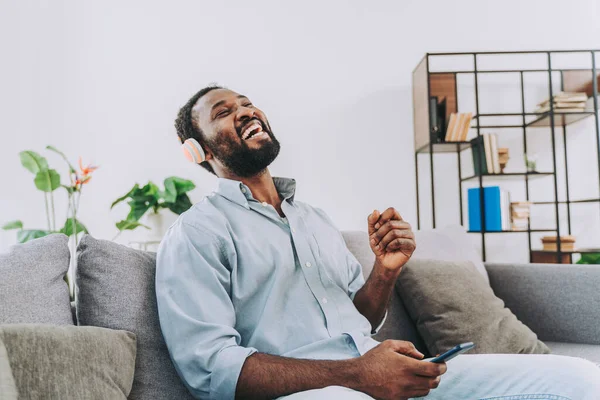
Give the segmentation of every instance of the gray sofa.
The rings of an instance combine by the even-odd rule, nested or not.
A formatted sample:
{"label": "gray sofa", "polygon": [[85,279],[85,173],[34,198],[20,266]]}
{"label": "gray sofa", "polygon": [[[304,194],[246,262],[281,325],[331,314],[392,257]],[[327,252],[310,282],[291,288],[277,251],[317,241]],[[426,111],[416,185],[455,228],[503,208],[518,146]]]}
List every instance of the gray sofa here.
{"label": "gray sofa", "polygon": [[[502,299],[510,310],[545,342],[554,354],[582,357],[600,365],[600,266],[569,264],[515,264],[485,263],[485,269],[489,278],[489,282],[496,296]],[[385,325],[374,338],[378,340],[392,339],[400,339],[412,341],[420,351],[429,356],[422,340],[406,311],[398,294],[394,292]],[[357,258],[363,267],[363,272],[366,277],[370,272],[374,257],[368,245],[366,233],[357,231],[342,232],[348,247]],[[413,256],[427,258],[431,256],[431,252],[419,252],[421,246],[427,249],[439,243],[429,241],[431,232],[416,232],[417,250]],[[458,256],[445,254],[437,256],[443,258],[459,258],[467,251],[465,242],[461,240],[462,249],[457,249]],[[457,235],[468,235],[464,232],[452,232],[455,240]]]}
{"label": "gray sofa", "polygon": [[[417,250],[413,257],[454,260],[471,260],[490,283],[496,295],[557,354],[582,357],[600,364],[600,295],[596,292],[600,284],[600,268],[594,266],[574,265],[514,265],[481,263],[466,233],[460,227],[447,230],[416,231]],[[78,299],[73,317],[73,323],[130,331],[137,335],[137,355],[133,385],[129,399],[191,399],[189,393],[179,379],[169,356],[160,331],[154,291],[155,254],[133,249],[110,242],[96,239],[88,235],[83,238],[78,249],[78,264],[76,280]],[[392,338],[412,341],[424,354],[428,355],[422,340],[406,311],[399,296],[395,293],[392,298],[386,322],[374,339],[381,340]],[[44,259],[61,257],[62,273],[57,269],[50,281],[55,285],[65,285],[61,277],[68,266],[68,249],[65,238],[36,239],[40,244],[32,247],[45,254]],[[348,247],[361,263],[365,276],[369,275],[374,260],[365,231],[344,231],[343,235]],[[66,304],[68,314],[68,294],[63,294],[61,298],[43,299],[39,303],[31,302],[28,307],[47,309],[55,303]],[[19,276],[21,265],[12,265],[14,276],[22,282],[27,277]],[[18,322],[53,322],[35,320],[29,321],[23,317]],[[60,305],[56,312],[64,316],[64,306]],[[0,323],[11,323],[16,321],[3,320],[0,312]],[[15,303],[23,302],[23,298],[16,298]]]}

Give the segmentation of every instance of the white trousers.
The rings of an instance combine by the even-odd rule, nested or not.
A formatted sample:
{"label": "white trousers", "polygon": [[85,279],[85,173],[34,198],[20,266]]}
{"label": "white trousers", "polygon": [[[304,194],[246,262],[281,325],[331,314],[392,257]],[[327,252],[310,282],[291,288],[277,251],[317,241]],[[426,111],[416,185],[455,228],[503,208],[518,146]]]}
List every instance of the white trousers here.
{"label": "white trousers", "polygon": [[[439,387],[420,399],[433,400],[515,400],[531,399],[542,400],[600,400],[600,368],[590,361],[579,358],[555,355],[520,355],[494,354],[492,355],[461,355],[448,362],[448,370],[442,377]],[[336,399],[359,400],[373,399],[369,395],[339,386],[332,386],[327,388],[306,391],[278,398],[288,400],[332,400]]]}

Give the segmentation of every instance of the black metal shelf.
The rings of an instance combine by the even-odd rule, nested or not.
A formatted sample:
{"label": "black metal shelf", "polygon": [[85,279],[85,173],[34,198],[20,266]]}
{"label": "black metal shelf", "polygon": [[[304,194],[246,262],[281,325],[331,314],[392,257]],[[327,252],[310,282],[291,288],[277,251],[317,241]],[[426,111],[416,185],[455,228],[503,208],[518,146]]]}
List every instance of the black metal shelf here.
{"label": "black metal shelf", "polygon": [[[466,149],[471,147],[471,142],[467,141],[463,142],[448,142],[432,143],[433,153],[449,153],[460,152]],[[430,153],[430,145],[428,144],[417,149],[416,153]]]}
{"label": "black metal shelf", "polygon": [[556,232],[556,229],[530,229],[528,230],[513,230],[491,231],[483,231],[485,232],[479,231],[466,231],[469,233],[479,233],[479,234],[483,233],[488,234],[488,233],[492,234],[501,233],[526,233],[547,232]]}
{"label": "black metal shelf", "polygon": [[[577,249],[577,248],[573,250],[561,250],[562,255],[563,254],[575,254],[594,253],[600,253],[600,248],[585,248]],[[543,253],[548,253],[553,254],[558,252],[554,250],[532,249],[532,251]]]}
{"label": "black metal shelf", "polygon": [[[415,130],[415,142],[420,147],[415,150],[417,225],[421,230],[421,209],[419,189],[419,154],[427,154],[430,194],[427,198],[430,203],[432,226],[436,229],[436,206],[434,153],[456,153],[456,178],[458,187],[460,222],[465,225],[463,185],[473,186],[474,181],[481,189],[488,181],[523,179],[525,187],[525,202],[530,200],[530,180],[545,177],[552,177],[554,200],[545,202],[530,202],[534,205],[541,204],[553,205],[555,229],[540,229],[470,232],[480,234],[483,260],[487,260],[485,235],[495,233],[527,233],[529,258],[532,262],[532,233],[552,232],[559,237],[557,245],[561,248],[560,236],[571,232],[571,205],[585,203],[600,205],[600,198],[579,199],[571,200],[569,186],[569,164],[567,127],[591,116],[595,119],[594,127],[596,136],[594,144],[597,154],[598,168],[600,172],[600,122],[598,97],[600,82],[600,70],[597,66],[600,49],[585,50],[557,50],[535,51],[428,53],[413,71],[413,99]],[[428,137],[436,136],[430,130],[431,117],[429,110],[431,96],[443,96],[446,100],[447,113],[472,111],[474,115],[470,128],[476,130],[479,137],[484,129],[517,129],[522,131],[523,153],[529,154],[527,135],[532,132],[536,135],[549,134],[551,142],[551,172],[531,173],[523,172],[477,175],[469,171],[470,176],[464,176],[461,159],[465,150],[471,148],[471,142],[427,143]],[[532,73],[547,73],[548,98],[553,99],[558,86],[556,80],[558,74],[561,91],[585,91],[588,97],[593,99],[593,110],[566,112],[555,109],[544,113],[526,112],[525,77]],[[520,113],[482,113],[480,107],[480,74],[488,74],[487,78],[493,79],[494,74],[510,73],[518,75],[520,86]],[[499,55],[503,54],[536,54],[545,56],[547,68],[521,68],[529,65],[512,65],[510,69],[498,69],[488,64],[485,69],[478,69],[478,61],[484,60],[486,55]],[[591,68],[581,68],[557,69],[552,67],[552,53],[575,53],[591,57]],[[457,81],[457,74],[472,74],[474,81],[474,108],[470,110],[458,110],[459,96]],[[454,70],[432,70],[431,59],[440,56],[458,56],[467,56],[473,63]],[[480,189],[481,224],[485,227],[485,197]],[[557,164],[563,160],[565,177],[564,182],[557,177]],[[559,200],[559,187],[565,188],[566,200]],[[566,251],[557,251],[555,260],[561,262]],[[565,204],[568,229],[563,226],[564,216]],[[559,142],[557,135],[563,135]],[[581,252],[586,249],[580,249],[573,252]],[[597,183],[600,188],[600,175]],[[543,127],[550,129],[532,129]]]}
{"label": "black metal shelf", "polygon": [[[589,203],[600,202],[600,198],[592,198],[588,199],[571,200],[567,201],[557,201],[557,203],[562,204],[576,204]],[[556,202],[552,201],[534,201],[530,202],[536,205],[552,205]]]}
{"label": "black metal shelf", "polygon": [[[594,111],[568,112],[553,111],[555,112],[535,113],[492,113],[480,114],[473,117],[473,119],[481,119],[487,117],[519,117],[536,116],[538,117],[529,122],[525,122],[521,124],[484,125],[480,123],[479,128],[482,129],[486,128],[489,129],[517,128],[532,127],[552,127],[552,118],[554,121],[554,126],[564,127],[581,120],[594,115]],[[471,125],[469,129],[477,129],[477,125]]]}
{"label": "black metal shelf", "polygon": [[[487,174],[480,175],[485,179],[500,180],[505,180],[519,178],[526,176],[532,178],[538,178],[551,176],[555,174],[552,172],[523,172],[519,173],[518,172],[514,173]],[[479,175],[474,175],[461,179],[463,182],[471,180],[478,179]]]}

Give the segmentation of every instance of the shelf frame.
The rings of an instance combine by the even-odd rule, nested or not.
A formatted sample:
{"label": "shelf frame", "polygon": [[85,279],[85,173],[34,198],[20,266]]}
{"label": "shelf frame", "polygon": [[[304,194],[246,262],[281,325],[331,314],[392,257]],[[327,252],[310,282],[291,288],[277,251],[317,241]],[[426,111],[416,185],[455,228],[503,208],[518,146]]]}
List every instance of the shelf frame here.
{"label": "shelf frame", "polygon": [[[459,205],[460,221],[464,224],[463,199],[463,182],[478,180],[478,188],[483,188],[484,179],[493,179],[502,175],[502,179],[519,178],[523,177],[525,181],[526,200],[534,204],[554,205],[555,222],[556,228],[548,230],[531,229],[520,231],[484,232],[470,232],[481,234],[483,260],[487,261],[485,235],[493,233],[518,233],[527,232],[530,263],[532,250],[531,232],[555,232],[557,236],[557,261],[566,251],[561,251],[560,235],[561,231],[559,205],[567,204],[567,231],[571,234],[571,206],[575,204],[596,203],[600,206],[600,198],[571,200],[570,189],[567,146],[567,127],[583,119],[594,116],[595,122],[595,135],[598,166],[600,172],[600,129],[598,96],[599,76],[595,60],[596,55],[600,55],[600,49],[587,50],[550,50],[528,51],[435,53],[427,53],[413,72],[413,87],[416,72],[424,65],[426,69],[427,101],[432,94],[431,77],[440,74],[454,75],[454,101],[458,112],[458,95],[456,78],[458,74],[471,74],[474,78],[475,114],[471,128],[476,130],[478,139],[482,134],[480,130],[489,128],[498,129],[521,129],[523,136],[523,149],[526,154],[528,129],[543,127],[549,128],[552,146],[552,171],[538,174],[524,173],[513,173],[464,176],[461,166],[462,151],[472,148],[470,142],[447,142],[435,143],[430,133],[429,142],[416,146],[415,157],[417,211],[417,227],[421,230],[421,207],[419,201],[419,155],[429,157],[432,227],[436,227],[434,163],[434,153],[457,153],[457,178],[459,190]],[[525,91],[524,74],[533,73],[547,73],[549,98],[553,99],[553,75],[556,71],[560,73],[561,90],[565,90],[565,73],[570,74],[570,85],[565,91],[573,90],[573,87],[584,83],[586,93],[593,98],[593,110],[571,113],[562,112],[554,109],[554,103],[550,101],[550,110],[544,113],[532,113],[525,110]],[[484,74],[496,74],[499,73],[518,73],[521,90],[521,113],[480,113],[479,94],[479,75]],[[478,56],[503,54],[538,54],[546,56],[547,69],[478,69]],[[473,57],[473,70],[431,71],[430,57],[439,56],[462,56]],[[592,60],[591,68],[553,69],[551,56],[556,53],[588,53]],[[553,177],[554,200],[550,201],[530,201],[529,179],[543,176]],[[557,171],[558,146],[556,136],[562,132],[565,169],[565,178],[566,200],[558,200],[559,185]],[[484,117],[503,117],[501,116],[521,117],[520,123],[485,125]],[[485,199],[480,189],[481,223],[485,228]],[[591,73],[591,87],[586,81],[586,73]],[[479,156],[480,171],[483,161]],[[525,117],[537,116],[532,120]],[[429,118],[425,124],[429,128]],[[415,127],[415,144],[417,132]],[[446,90],[451,91],[446,84]],[[598,185],[600,188],[600,173]]]}

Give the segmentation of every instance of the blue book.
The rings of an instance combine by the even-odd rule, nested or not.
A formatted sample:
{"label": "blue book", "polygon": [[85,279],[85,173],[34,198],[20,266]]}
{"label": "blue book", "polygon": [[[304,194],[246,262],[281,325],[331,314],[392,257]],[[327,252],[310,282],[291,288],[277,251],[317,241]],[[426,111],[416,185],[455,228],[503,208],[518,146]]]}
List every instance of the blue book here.
{"label": "blue book", "polygon": [[[501,198],[501,192],[499,186],[494,186],[490,187],[484,187],[485,217],[486,223],[485,225],[486,231],[502,231]],[[478,232],[481,231],[481,213],[480,190],[479,188],[468,189],[468,210],[469,230]]]}
{"label": "blue book", "polygon": [[502,231],[502,224],[501,203],[502,205],[500,187],[496,186],[490,187],[484,187],[485,216],[486,224],[485,222],[486,231]]}
{"label": "blue book", "polygon": [[481,218],[480,211],[481,213],[479,193],[479,188],[472,188],[468,190],[468,213],[469,231],[473,231],[477,232],[481,231]]}

